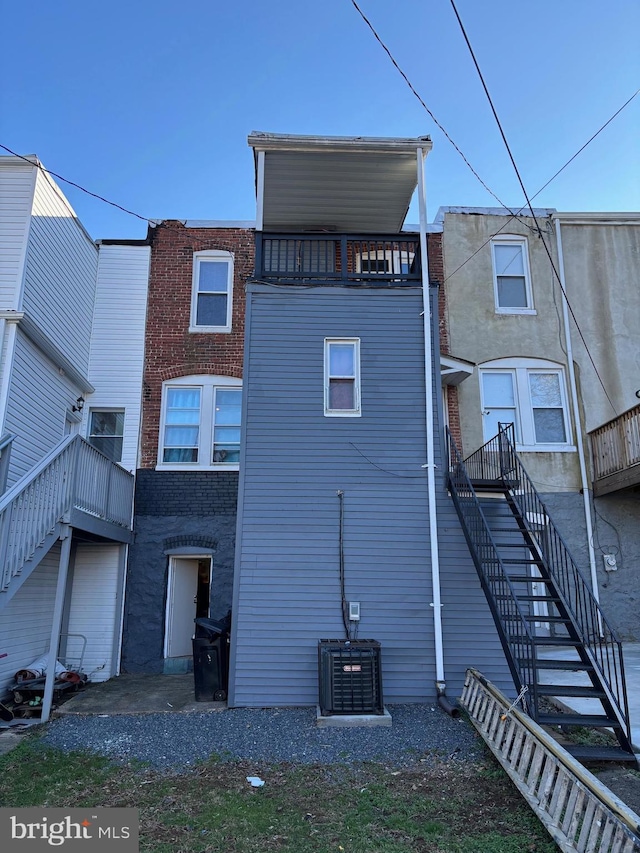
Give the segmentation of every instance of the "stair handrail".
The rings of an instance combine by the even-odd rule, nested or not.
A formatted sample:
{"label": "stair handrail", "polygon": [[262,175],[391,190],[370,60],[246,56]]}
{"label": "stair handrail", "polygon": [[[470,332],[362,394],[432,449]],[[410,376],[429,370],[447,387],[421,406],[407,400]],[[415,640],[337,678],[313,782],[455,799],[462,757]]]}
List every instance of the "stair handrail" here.
{"label": "stair handrail", "polygon": [[465,466],[494,475],[483,479],[493,479],[501,483],[519,512],[537,556],[555,584],[564,605],[572,619],[580,641],[600,678],[626,735],[630,736],[629,711],[623,660],[622,645],[614,629],[609,623],[591,589],[588,580],[573,558],[564,540],[552,521],[552,517],[532,482],[516,450],[514,424],[500,424],[497,435],[464,460]]}
{"label": "stair handrail", "polygon": [[42,544],[77,504],[79,510],[123,527],[130,528],[130,511],[128,518],[109,505],[109,494],[104,506],[87,506],[85,501],[78,501],[90,486],[95,489],[95,477],[93,484],[81,481],[77,474],[96,458],[103,462],[110,474],[109,465],[118,469],[121,476],[120,498],[131,502],[133,476],[77,435],[71,435],[66,437],[32,469],[0,498],[0,592],[5,591],[12,580]]}
{"label": "stair handrail", "polygon": [[[573,618],[581,640],[601,678],[612,702],[623,719],[620,720],[629,736],[629,711],[623,660],[622,644],[602,610],[585,575],[575,561],[565,541],[553,522],[552,517],[530,478],[516,451],[513,425],[507,425],[497,436],[503,450],[501,457],[509,460],[509,466],[503,472],[503,481],[527,528],[548,571],[562,594],[566,606]],[[536,525],[545,527],[540,537]],[[531,520],[544,518],[544,525]]]}
{"label": "stair handrail", "polygon": [[[489,591],[487,598],[514,682],[519,692],[527,684],[531,692],[523,697],[528,709],[533,712],[536,701],[536,650],[534,634],[518,600],[515,588],[508,575],[465,465],[451,432],[445,427],[448,446],[449,469],[448,476],[450,491],[458,512],[471,554],[482,585]],[[500,576],[499,580],[491,577],[487,564],[491,566],[493,573],[497,570]],[[468,494],[468,501],[462,495],[462,490]],[[509,631],[507,636],[503,623],[507,624]],[[474,520],[465,508],[473,513]]]}

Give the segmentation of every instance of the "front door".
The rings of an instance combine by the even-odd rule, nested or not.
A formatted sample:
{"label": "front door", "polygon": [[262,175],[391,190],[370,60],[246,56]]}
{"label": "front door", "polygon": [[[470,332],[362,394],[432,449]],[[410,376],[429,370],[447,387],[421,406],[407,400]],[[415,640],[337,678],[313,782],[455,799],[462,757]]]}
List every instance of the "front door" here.
{"label": "front door", "polygon": [[192,639],[195,629],[194,621],[197,616],[207,616],[209,611],[209,590],[211,562],[210,558],[195,558],[171,557],[169,567],[165,645],[165,657],[170,658],[190,656],[192,652]]}

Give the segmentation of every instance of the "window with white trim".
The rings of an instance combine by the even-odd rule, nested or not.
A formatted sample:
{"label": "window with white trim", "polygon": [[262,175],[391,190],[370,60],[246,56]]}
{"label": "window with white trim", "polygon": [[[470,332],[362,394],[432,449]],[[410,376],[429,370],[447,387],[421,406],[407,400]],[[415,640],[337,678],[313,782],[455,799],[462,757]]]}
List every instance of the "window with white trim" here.
{"label": "window with white trim", "polygon": [[89,420],[89,428],[87,438],[89,443],[114,462],[121,462],[122,458],[124,423],[125,412],[121,410],[91,409]]}
{"label": "window with white trim", "polygon": [[414,259],[415,253],[406,249],[380,249],[359,253],[357,257],[357,272],[364,274],[399,274],[406,275],[410,273]]}
{"label": "window with white trim", "polygon": [[240,454],[241,404],[242,393],[241,380],[230,377],[216,376],[190,376],[164,382],[158,463],[158,469],[205,470],[238,470]]}
{"label": "window with white trim", "polygon": [[570,425],[563,368],[552,362],[541,360],[508,358],[485,363],[479,369],[484,440],[488,441],[496,435],[499,429],[499,424],[514,423],[516,439],[519,449],[527,451],[557,451],[572,450]]}
{"label": "window with white trim", "polygon": [[324,416],[360,416],[360,339],[325,338],[324,347]]}
{"label": "window with white trim", "polygon": [[194,254],[190,332],[230,332],[232,323],[233,263],[233,255],[228,252],[208,250]]}
{"label": "window with white trim", "polygon": [[528,250],[526,238],[513,235],[503,235],[491,241],[496,312],[501,313],[534,313],[528,258]]}

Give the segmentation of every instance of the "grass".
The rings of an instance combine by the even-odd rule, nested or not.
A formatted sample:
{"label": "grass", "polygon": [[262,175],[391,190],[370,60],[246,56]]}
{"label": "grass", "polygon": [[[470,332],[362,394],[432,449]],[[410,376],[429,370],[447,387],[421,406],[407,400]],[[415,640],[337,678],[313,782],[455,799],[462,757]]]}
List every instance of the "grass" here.
{"label": "grass", "polygon": [[[34,736],[0,759],[0,806],[76,806],[138,807],[140,813],[141,851],[156,853],[410,853],[554,853],[557,848],[510,781],[490,758],[478,763],[444,762],[437,764],[417,762],[412,769],[397,771],[380,764],[312,766],[287,765],[257,766],[243,762],[226,762],[215,759],[183,773],[163,772],[140,766],[120,765],[88,753],[66,754],[42,747]],[[263,788],[252,788],[245,779],[249,775],[259,775],[267,782]]]}

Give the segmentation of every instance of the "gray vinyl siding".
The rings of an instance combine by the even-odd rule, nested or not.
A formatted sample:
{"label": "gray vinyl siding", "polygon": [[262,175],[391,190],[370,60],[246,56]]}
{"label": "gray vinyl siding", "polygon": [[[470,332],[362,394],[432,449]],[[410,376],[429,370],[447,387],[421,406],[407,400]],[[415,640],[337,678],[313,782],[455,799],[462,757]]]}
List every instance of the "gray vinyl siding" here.
{"label": "gray vinyl siding", "polygon": [[59,563],[60,544],[56,543],[0,614],[0,648],[7,653],[7,657],[0,659],[0,697],[18,670],[24,668],[48,650],[50,639]]}
{"label": "gray vinyl siding", "polygon": [[24,290],[21,307],[82,375],[87,375],[90,337],[95,292],[98,250],[80,224],[62,194],[42,172],[38,170],[34,197],[25,271]]}
{"label": "gray vinyl siding", "polygon": [[[419,290],[351,291],[340,288],[251,292],[246,427],[242,517],[236,570],[235,705],[314,704],[317,700],[317,640],[343,637],[339,576],[339,490],[344,490],[344,549],[347,598],[361,602],[360,638],[374,638],[382,642],[385,699],[411,701],[426,695],[433,656],[430,578],[428,563],[427,493],[425,469],[424,384],[421,378],[421,295]],[[324,417],[323,376],[324,337],[360,337],[362,417]]]}
{"label": "gray vinyl siding", "polygon": [[81,392],[66,376],[62,375],[56,367],[18,328],[5,425],[6,430],[16,436],[12,448],[8,484],[12,485],[31,469],[63,439],[65,431],[66,413]]}
{"label": "gray vinyl siding", "polygon": [[[370,289],[319,288],[274,290],[255,285],[250,287],[245,362],[245,417],[234,600],[234,636],[230,700],[235,706],[317,703],[317,639],[343,637],[339,577],[339,490],[344,490],[344,541],[346,598],[361,602],[359,637],[381,641],[385,702],[432,701],[436,694],[426,472],[424,350],[421,291],[414,288]],[[466,665],[475,664],[505,687],[505,667],[495,630],[452,504],[445,490],[439,428],[436,449],[445,658],[452,696],[460,693]],[[361,338],[362,416],[347,419],[323,416],[323,350],[325,337]],[[433,399],[440,400],[437,383]]]}
{"label": "gray vinyl siding", "polygon": [[29,218],[34,189],[35,169],[31,164],[11,158],[0,157],[0,309],[16,309],[18,304],[26,244],[29,226]]}

